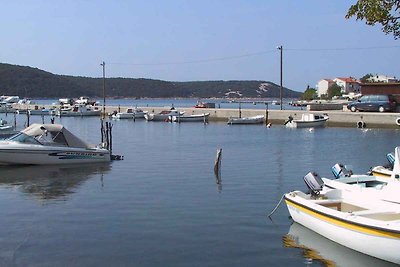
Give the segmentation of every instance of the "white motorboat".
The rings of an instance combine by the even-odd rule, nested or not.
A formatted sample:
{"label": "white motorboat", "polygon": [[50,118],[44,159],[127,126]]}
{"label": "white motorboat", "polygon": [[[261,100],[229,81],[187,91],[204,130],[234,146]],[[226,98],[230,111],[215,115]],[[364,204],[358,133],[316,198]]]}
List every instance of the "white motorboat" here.
{"label": "white motorboat", "polygon": [[13,129],[13,126],[6,121],[7,120],[0,119],[0,131],[8,131]]}
{"label": "white motorboat", "polygon": [[164,110],[159,113],[155,114],[156,113],[148,113],[144,115],[144,116],[147,121],[167,121],[169,120],[169,116],[181,116],[185,113],[183,111],[179,111],[174,108],[169,109],[171,110]]}
{"label": "white motorboat", "polygon": [[390,178],[392,174],[393,167],[395,162],[395,158],[393,154],[392,153],[388,153],[386,156],[389,163],[389,164],[382,166],[376,166],[371,169],[371,174],[378,177],[386,178]]}
{"label": "white motorboat", "polygon": [[322,115],[310,113],[306,113],[308,114],[302,114],[302,115],[301,119],[295,119],[291,116],[289,116],[288,120],[283,124],[287,127],[294,128],[303,128],[320,127],[324,127],[326,123],[329,118],[328,115]]}
{"label": "white motorboat", "polygon": [[[40,108],[40,107],[36,105],[35,107],[34,105],[34,109],[32,109],[28,110],[29,115],[41,115],[39,116],[48,115],[53,115],[54,110],[53,109],[43,108],[45,107]],[[18,113],[22,113],[20,112],[25,110],[22,109],[18,111]]]}
{"label": "white motorboat", "polygon": [[208,122],[208,120],[210,113],[205,113],[201,114],[186,115],[180,116],[170,116],[169,119],[170,121],[175,122]]}
{"label": "white motorboat", "polygon": [[[304,179],[309,189],[308,195],[298,190],[284,195],[289,212],[294,221],[339,244],[368,255],[400,265],[400,256],[397,252],[400,248],[400,199],[399,195],[400,183],[397,179],[400,173],[400,167],[395,165],[391,180],[380,189],[363,187],[336,182],[337,186],[330,188],[324,185],[324,180],[314,173],[307,174]],[[398,160],[400,148],[396,148],[395,156]]]}
{"label": "white motorboat", "polygon": [[17,110],[11,106],[13,105],[9,103],[0,103],[0,113],[16,113]]}
{"label": "white motorboat", "polygon": [[36,165],[59,164],[86,163],[105,162],[110,161],[110,152],[103,148],[96,146],[87,144],[62,126],[58,124],[33,124],[27,128],[5,140],[0,141],[0,164],[7,164],[16,165],[21,164]]}
{"label": "white motorboat", "polygon": [[258,116],[248,117],[233,117],[229,118],[228,122],[226,122],[230,125],[235,124],[259,124],[264,123],[264,115],[256,115]]}
{"label": "white motorboat", "polygon": [[61,109],[56,112],[57,117],[58,116],[65,117],[87,116],[100,116],[101,112],[101,110],[96,107],[94,109],[92,106],[80,105],[74,105],[71,110],[65,109]]}
{"label": "white motorboat", "polygon": [[147,111],[143,111],[142,109],[136,108],[126,108],[128,109],[124,112],[119,112],[117,113],[112,115],[112,118],[115,119],[139,119],[144,118],[145,114],[147,114]]}

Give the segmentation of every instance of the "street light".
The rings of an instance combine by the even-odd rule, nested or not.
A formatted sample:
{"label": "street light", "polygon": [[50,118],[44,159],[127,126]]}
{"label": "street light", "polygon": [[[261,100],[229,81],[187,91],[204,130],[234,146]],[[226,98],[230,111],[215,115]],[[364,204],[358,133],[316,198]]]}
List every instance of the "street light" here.
{"label": "street light", "polygon": [[282,72],[283,68],[282,65],[283,59],[282,61],[283,57],[283,46],[281,45],[282,46],[278,46],[277,49],[280,50],[280,108],[282,111],[282,91],[283,87],[282,83],[283,79],[283,70]]}
{"label": "street light", "polygon": [[102,117],[104,120],[105,116],[105,63],[104,61],[100,64],[103,68],[103,113]]}

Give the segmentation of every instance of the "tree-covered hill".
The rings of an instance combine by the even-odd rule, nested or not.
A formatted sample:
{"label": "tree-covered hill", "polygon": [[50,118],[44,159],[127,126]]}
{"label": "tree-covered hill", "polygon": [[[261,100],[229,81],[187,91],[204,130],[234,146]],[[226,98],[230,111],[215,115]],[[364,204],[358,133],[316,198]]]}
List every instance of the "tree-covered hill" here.
{"label": "tree-covered hill", "polygon": [[[264,81],[205,81],[175,82],[149,79],[119,78],[106,78],[106,96],[118,98],[120,97],[157,98],[182,97],[205,98],[214,97],[223,98],[227,97],[234,98],[244,97],[249,98],[279,97],[280,93],[280,87],[272,82]],[[82,95],[93,97],[102,97],[103,89],[103,78],[80,77],[60,75],[56,75],[36,68],[0,63],[0,95],[19,95],[20,97],[43,98],[78,97]],[[283,97],[288,98],[295,98],[300,97],[301,93],[283,87]]]}

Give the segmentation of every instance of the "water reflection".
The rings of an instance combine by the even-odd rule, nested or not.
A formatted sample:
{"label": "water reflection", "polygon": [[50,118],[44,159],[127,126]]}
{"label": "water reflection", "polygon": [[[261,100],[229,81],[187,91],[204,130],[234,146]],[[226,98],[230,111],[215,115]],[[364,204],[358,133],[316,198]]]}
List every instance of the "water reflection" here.
{"label": "water reflection", "polygon": [[110,163],[91,164],[46,166],[4,166],[0,167],[0,187],[10,187],[17,188],[22,192],[34,196],[39,199],[44,200],[65,198],[69,194],[73,193],[77,187],[87,180],[96,175],[101,175],[101,177],[106,173],[110,171],[111,167]]}
{"label": "water reflection", "polygon": [[360,266],[380,266],[382,267],[397,266],[397,265],[377,259],[342,246],[332,241],[327,239],[305,227],[294,222],[290,227],[289,232],[283,238],[283,243],[284,247],[301,249],[307,265],[312,263],[312,261],[318,261],[324,266],[350,266],[355,267]]}

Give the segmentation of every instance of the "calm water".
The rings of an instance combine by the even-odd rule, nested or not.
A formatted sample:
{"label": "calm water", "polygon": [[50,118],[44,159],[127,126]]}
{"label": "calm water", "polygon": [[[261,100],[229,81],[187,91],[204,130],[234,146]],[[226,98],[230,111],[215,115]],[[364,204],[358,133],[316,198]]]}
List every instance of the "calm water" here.
{"label": "calm water", "polygon": [[[169,107],[173,106],[178,107],[192,107],[196,105],[198,99],[106,99],[106,106],[127,106],[150,107]],[[220,100],[203,100],[206,102],[212,102],[216,103],[216,108],[224,108],[239,109],[239,103],[230,103],[225,100],[218,99]],[[254,103],[249,100],[245,103],[241,103],[241,108],[246,109],[265,109],[266,105],[263,103]],[[49,99],[45,100],[41,99],[34,99],[33,101],[37,104],[46,105],[50,105],[53,103],[57,102],[58,99]],[[279,101],[279,99],[271,98],[261,100],[268,102],[268,109],[280,109],[280,105],[272,105],[272,101]],[[283,109],[301,110],[301,107],[294,107],[287,104],[293,99],[283,99]],[[103,103],[103,99],[95,99],[101,104]]]}
{"label": "calm water", "polygon": [[[199,124],[194,123],[178,124],[126,120],[113,122],[114,153],[124,155],[126,159],[103,165],[63,167],[0,167],[0,266],[322,266],[324,261],[312,260],[306,250],[291,248],[297,242],[318,250],[321,256],[342,266],[357,266],[353,263],[369,263],[375,266],[391,266],[386,263],[341,247],[292,224],[285,206],[281,205],[270,220],[266,217],[286,191],[305,188],[302,178],[310,169],[331,178],[330,167],[338,162],[352,165],[356,173],[366,172],[371,166],[386,163],[385,155],[398,145],[399,130],[365,130],[349,128],[329,128],[313,130],[288,129],[278,126],[268,128],[261,126],[229,126],[223,123]],[[89,142],[99,143],[99,118],[63,118],[55,120]],[[222,148],[222,185],[217,185],[213,170],[214,159],[218,148]],[[24,116],[18,119],[19,125],[23,124]],[[41,117],[31,117],[32,120],[41,121]]]}

